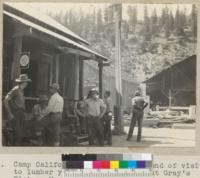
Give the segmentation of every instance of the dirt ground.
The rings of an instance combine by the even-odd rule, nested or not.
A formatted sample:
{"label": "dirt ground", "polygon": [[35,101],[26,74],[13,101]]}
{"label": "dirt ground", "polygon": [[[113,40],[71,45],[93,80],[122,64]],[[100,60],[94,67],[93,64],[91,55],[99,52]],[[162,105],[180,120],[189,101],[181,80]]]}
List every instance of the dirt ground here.
{"label": "dirt ground", "polygon": [[[195,130],[194,125],[190,125],[186,124],[187,125],[182,125],[178,124],[180,125],[176,125],[172,128],[152,128],[144,127],[142,131],[142,141],[138,143],[136,140],[137,132],[137,127],[135,128],[132,139],[130,141],[126,141],[126,139],[127,135],[118,136],[114,135],[113,134],[112,140],[113,138],[113,144],[112,146],[120,147],[137,146],[158,147],[194,147],[195,145]],[[127,125],[124,129],[125,132],[128,133],[129,126],[128,128]]]}

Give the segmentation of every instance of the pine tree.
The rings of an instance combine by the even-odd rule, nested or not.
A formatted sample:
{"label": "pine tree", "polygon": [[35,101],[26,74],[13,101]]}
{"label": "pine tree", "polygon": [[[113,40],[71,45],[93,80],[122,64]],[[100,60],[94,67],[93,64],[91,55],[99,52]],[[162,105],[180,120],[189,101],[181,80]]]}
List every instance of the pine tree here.
{"label": "pine tree", "polygon": [[133,7],[129,5],[127,11],[128,16],[129,18],[129,22],[130,30],[134,33],[136,28],[137,22],[137,7]]}
{"label": "pine tree", "polygon": [[104,13],[104,23],[107,24],[109,23],[109,9],[106,7],[105,6]]}
{"label": "pine tree", "polygon": [[168,7],[165,7],[164,11],[165,9],[165,23],[164,21],[165,25],[165,36],[168,38],[170,35],[170,18],[169,11]]}
{"label": "pine tree", "polygon": [[144,32],[145,40],[150,41],[151,39],[151,34],[152,36],[151,31],[150,28],[151,30],[150,24],[150,20],[148,14],[147,6],[145,6],[144,9]]}
{"label": "pine tree", "polygon": [[151,16],[151,31],[152,35],[153,35],[157,34],[158,30],[158,18],[157,13],[155,7],[154,9]]}
{"label": "pine tree", "polygon": [[158,18],[157,13],[155,7],[154,10],[153,10],[151,18],[152,24],[157,25]]}
{"label": "pine tree", "polygon": [[69,26],[69,13],[70,12],[66,11],[63,18],[63,25],[67,27]]}
{"label": "pine tree", "polygon": [[102,12],[100,8],[97,13],[97,31],[98,33],[101,32],[102,26],[103,26],[102,19]]}
{"label": "pine tree", "polygon": [[181,35],[181,19],[180,15],[181,17],[179,7],[178,5],[175,16],[175,27],[176,33],[177,35]]}
{"label": "pine tree", "polygon": [[173,32],[174,28],[174,17],[172,13],[172,11],[170,11],[169,24],[170,31]]}
{"label": "pine tree", "polygon": [[162,12],[160,20],[160,24],[161,28],[163,28],[165,24],[166,18],[166,13],[165,8],[162,8]]}
{"label": "pine tree", "polygon": [[192,6],[191,19],[191,21],[192,25],[191,23],[192,27],[192,35],[195,37],[197,37],[197,9],[195,5]]}

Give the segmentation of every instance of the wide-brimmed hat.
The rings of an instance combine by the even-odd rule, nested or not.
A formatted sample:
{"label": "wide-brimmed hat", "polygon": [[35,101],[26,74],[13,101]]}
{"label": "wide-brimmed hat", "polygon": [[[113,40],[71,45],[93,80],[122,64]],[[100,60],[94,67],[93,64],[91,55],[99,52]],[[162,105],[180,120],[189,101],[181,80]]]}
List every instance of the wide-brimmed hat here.
{"label": "wide-brimmed hat", "polygon": [[22,83],[27,82],[31,82],[31,79],[29,79],[27,74],[20,74],[19,78],[16,79],[15,82]]}
{"label": "wide-brimmed hat", "polygon": [[91,94],[99,94],[99,92],[97,88],[93,88],[90,90]]}
{"label": "wide-brimmed hat", "polygon": [[38,101],[39,103],[48,101],[48,97],[45,95],[40,95]]}
{"label": "wide-brimmed hat", "polygon": [[60,88],[59,84],[58,83],[54,83],[49,86],[49,87],[57,90],[57,92]]}
{"label": "wide-brimmed hat", "polygon": [[139,90],[136,90],[135,92],[135,96],[140,96],[141,94]]}

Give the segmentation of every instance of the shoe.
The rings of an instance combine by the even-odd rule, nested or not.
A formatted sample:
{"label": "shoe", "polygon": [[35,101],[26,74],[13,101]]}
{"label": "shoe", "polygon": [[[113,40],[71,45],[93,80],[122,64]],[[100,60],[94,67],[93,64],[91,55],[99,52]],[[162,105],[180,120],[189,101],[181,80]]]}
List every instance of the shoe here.
{"label": "shoe", "polygon": [[128,141],[129,141],[132,139],[130,138],[125,139]]}

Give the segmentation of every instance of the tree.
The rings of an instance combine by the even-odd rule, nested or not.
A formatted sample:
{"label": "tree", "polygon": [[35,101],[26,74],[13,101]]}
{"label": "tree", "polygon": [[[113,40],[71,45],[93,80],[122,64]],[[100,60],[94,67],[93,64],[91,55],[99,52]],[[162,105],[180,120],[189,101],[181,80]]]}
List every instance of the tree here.
{"label": "tree", "polygon": [[153,10],[151,18],[152,24],[157,25],[158,18],[157,13],[155,7],[154,10]]}
{"label": "tree", "polygon": [[109,8],[107,7],[105,7],[104,12],[104,20],[105,24],[108,24],[109,22]]}
{"label": "tree", "polygon": [[148,14],[147,6],[145,6],[144,9],[144,32],[145,40],[150,41],[151,39],[151,34],[152,36],[151,31],[150,28],[151,30],[150,24],[150,20]]}
{"label": "tree", "polygon": [[166,19],[166,12],[165,8],[162,8],[162,12],[160,20],[160,24],[161,28],[164,27]]}
{"label": "tree", "polygon": [[67,27],[69,26],[69,13],[70,12],[66,11],[63,18],[63,25]]}
{"label": "tree", "polygon": [[63,12],[61,11],[55,15],[55,20],[61,23],[62,23],[63,17]]}
{"label": "tree", "polygon": [[165,10],[165,22],[164,20],[165,28],[165,36],[168,38],[170,35],[170,18],[169,11],[168,7],[165,7],[164,12]]}
{"label": "tree", "polygon": [[137,22],[137,7],[133,6],[135,7],[133,7],[129,5],[127,11],[128,16],[129,18],[129,22],[130,30],[134,33],[136,28]]}
{"label": "tree", "polygon": [[122,24],[122,38],[128,39],[126,38],[128,38],[129,30],[129,26],[127,20],[124,20]]}
{"label": "tree", "polygon": [[192,25],[191,23],[192,27],[192,35],[195,37],[197,37],[197,9],[195,5],[193,4],[192,8],[191,17],[191,21]]}
{"label": "tree", "polygon": [[178,6],[176,11],[175,18],[175,26],[176,34],[178,35],[182,35],[181,19],[181,14],[179,8],[179,6]]}
{"label": "tree", "polygon": [[158,31],[158,27],[157,22],[158,24],[158,18],[157,13],[155,7],[154,9],[151,16],[151,31],[152,35],[156,34]]}
{"label": "tree", "polygon": [[102,31],[103,22],[102,21],[102,12],[100,8],[97,13],[97,33],[98,33]]}
{"label": "tree", "polygon": [[169,24],[169,26],[171,33],[174,29],[174,24],[175,26],[174,21],[174,17],[172,13],[172,11],[170,11]]}

